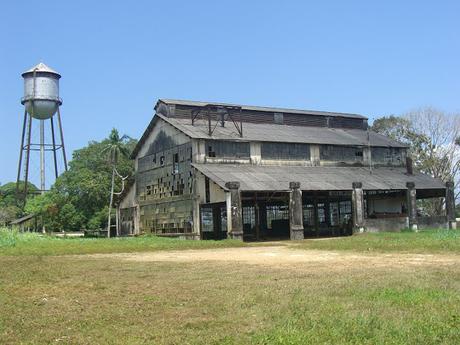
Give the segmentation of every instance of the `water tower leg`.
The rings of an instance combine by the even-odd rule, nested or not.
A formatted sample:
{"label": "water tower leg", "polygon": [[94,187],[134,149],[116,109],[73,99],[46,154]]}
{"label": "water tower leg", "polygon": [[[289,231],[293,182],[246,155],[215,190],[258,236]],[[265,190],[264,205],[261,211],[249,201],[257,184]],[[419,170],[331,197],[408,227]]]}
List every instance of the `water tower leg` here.
{"label": "water tower leg", "polygon": [[44,194],[46,189],[45,184],[45,157],[44,128],[44,120],[40,120],[40,172],[41,190],[41,194]]}
{"label": "water tower leg", "polygon": [[60,113],[60,109],[58,106],[57,110],[58,122],[59,129],[60,131],[61,143],[63,155],[65,170],[66,172],[67,170],[67,162],[65,150],[64,140],[62,124]]}
{"label": "water tower leg", "polygon": [[31,138],[32,120],[32,116],[30,115],[29,114],[28,119],[28,120],[27,142],[25,148],[26,152],[25,167],[24,190],[24,201],[27,197],[28,189],[28,176],[29,168],[30,154]]}
{"label": "water tower leg", "polygon": [[57,160],[56,149],[56,145],[54,129],[54,124],[53,117],[51,117],[50,121],[51,127],[52,145],[52,146],[54,161],[55,177],[57,180],[58,176],[58,171]]}
{"label": "water tower leg", "polygon": [[24,148],[24,143],[26,131],[27,119],[27,110],[25,110],[24,113],[24,117],[22,133],[21,139],[20,152],[18,167],[17,179],[16,188],[16,194],[18,198],[19,196],[19,192],[21,175],[22,167],[22,160]]}

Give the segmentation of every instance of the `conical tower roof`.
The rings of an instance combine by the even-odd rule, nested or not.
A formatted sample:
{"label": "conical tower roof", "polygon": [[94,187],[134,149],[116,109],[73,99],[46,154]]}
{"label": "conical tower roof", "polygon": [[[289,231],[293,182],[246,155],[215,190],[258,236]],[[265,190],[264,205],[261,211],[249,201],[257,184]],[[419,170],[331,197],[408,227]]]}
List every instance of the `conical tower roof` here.
{"label": "conical tower roof", "polygon": [[22,77],[23,76],[26,74],[33,73],[34,71],[39,72],[45,72],[55,74],[59,76],[60,78],[60,74],[45,64],[41,62],[38,64],[22,73]]}

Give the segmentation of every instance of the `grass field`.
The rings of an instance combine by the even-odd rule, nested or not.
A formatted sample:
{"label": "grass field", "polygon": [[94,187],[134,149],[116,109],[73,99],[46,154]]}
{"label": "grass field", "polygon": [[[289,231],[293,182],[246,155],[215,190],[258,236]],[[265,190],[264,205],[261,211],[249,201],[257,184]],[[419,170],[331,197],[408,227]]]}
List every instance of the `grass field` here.
{"label": "grass field", "polygon": [[[17,234],[14,241],[3,233],[0,243],[0,344],[293,344],[457,344],[460,337],[460,265],[459,232],[430,231],[426,233],[370,234],[348,238],[279,244],[295,259],[301,253],[326,256],[326,261],[284,261],[266,255],[257,261],[238,261],[234,253],[256,250],[263,253],[264,247],[239,248],[240,244],[232,242],[189,242],[160,239],[153,237],[124,240],[86,240],[22,237]],[[218,257],[227,255],[229,260],[195,260],[185,256],[181,261],[166,259],[183,252],[169,252],[190,248],[199,253],[215,252]],[[142,256],[150,253],[165,253],[166,260],[147,260]],[[65,255],[67,250],[72,254],[107,253],[102,255]],[[129,260],[122,255],[108,253],[132,252]]]}
{"label": "grass field", "polygon": [[215,241],[189,241],[151,236],[113,238],[109,239],[105,238],[64,238],[48,236],[44,236],[34,233],[19,233],[15,231],[3,230],[0,229],[0,256],[9,255],[57,255],[80,254],[109,253],[141,252],[174,249],[198,249],[228,247],[236,247],[248,245],[235,240]]}
{"label": "grass field", "polygon": [[399,233],[393,232],[367,233],[349,237],[343,237],[335,241],[330,240],[314,241],[302,241],[298,247],[304,249],[337,250],[342,250],[364,252],[390,252],[413,253],[456,253],[460,254],[460,230],[448,231],[444,229],[434,229],[419,232],[403,232]]}

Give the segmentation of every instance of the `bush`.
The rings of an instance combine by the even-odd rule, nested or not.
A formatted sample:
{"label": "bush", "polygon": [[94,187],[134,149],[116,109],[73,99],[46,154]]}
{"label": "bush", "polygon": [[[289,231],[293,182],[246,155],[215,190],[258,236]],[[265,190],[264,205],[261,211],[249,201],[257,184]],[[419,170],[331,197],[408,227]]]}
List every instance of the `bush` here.
{"label": "bush", "polygon": [[0,228],[0,248],[14,247],[20,243],[31,242],[41,238],[42,236],[36,233],[23,233],[19,232],[16,228],[11,229],[5,228]]}

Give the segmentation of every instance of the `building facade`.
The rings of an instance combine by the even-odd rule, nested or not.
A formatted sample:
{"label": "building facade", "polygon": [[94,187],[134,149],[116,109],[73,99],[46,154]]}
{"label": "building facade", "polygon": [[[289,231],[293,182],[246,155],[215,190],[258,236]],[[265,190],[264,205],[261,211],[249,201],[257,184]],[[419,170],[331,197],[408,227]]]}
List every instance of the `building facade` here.
{"label": "building facade", "polygon": [[[194,239],[213,239],[234,238],[252,240],[283,238],[298,239],[311,236],[346,235],[356,231],[398,230],[409,227],[415,229],[425,226],[455,226],[453,211],[453,186],[413,170],[406,146],[369,130],[366,117],[355,114],[325,112],[160,99],[155,106],[155,114],[132,154],[135,164],[135,182],[125,191],[119,202],[119,234],[126,235],[146,233]],[[417,216],[416,199],[446,197],[446,215],[428,218]]]}

